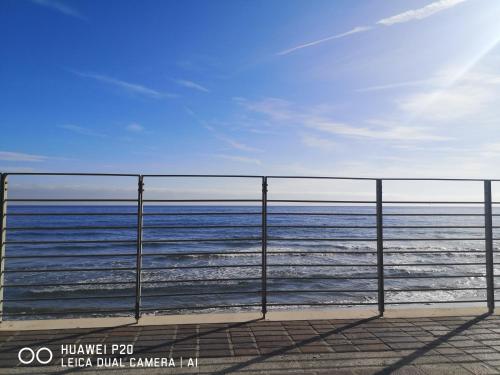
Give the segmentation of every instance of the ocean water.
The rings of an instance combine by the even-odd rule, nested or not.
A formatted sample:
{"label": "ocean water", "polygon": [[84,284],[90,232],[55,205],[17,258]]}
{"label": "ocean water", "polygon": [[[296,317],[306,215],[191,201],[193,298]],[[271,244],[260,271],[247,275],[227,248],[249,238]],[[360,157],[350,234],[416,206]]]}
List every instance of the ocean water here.
{"label": "ocean water", "polygon": [[[137,211],[135,206],[12,206],[8,210],[7,239],[5,267],[4,310],[7,320],[39,317],[132,314],[135,302]],[[229,311],[261,309],[261,221],[260,206],[158,206],[146,205],[144,219],[142,271],[142,309],[145,314],[159,314],[216,311],[227,305],[235,306]],[[269,310],[309,307],[368,305],[377,303],[377,287],[375,210],[373,206],[270,206],[268,210],[267,301]],[[387,304],[485,300],[485,263],[482,207],[395,207],[384,207],[384,273]],[[110,241],[96,244],[74,241]],[[495,263],[495,273],[500,275],[500,266]],[[40,226],[47,229],[26,229]],[[444,216],[424,216],[438,213]],[[404,229],[392,226],[411,226]],[[444,226],[448,228],[422,228]]]}

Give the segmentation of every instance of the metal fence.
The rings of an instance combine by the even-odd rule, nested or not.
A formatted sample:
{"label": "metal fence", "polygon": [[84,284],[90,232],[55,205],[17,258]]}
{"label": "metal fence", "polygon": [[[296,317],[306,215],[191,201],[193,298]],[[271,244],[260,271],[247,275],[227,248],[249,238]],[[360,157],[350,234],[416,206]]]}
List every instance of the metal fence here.
{"label": "metal fence", "polygon": [[[332,306],[375,305],[382,315],[387,304],[451,303],[484,303],[492,313],[495,305],[494,252],[494,218],[493,206],[500,203],[492,201],[492,180],[466,179],[392,179],[282,176],[216,175],[161,175],[57,173],[3,173],[1,177],[0,215],[1,221],[0,318],[5,319],[133,314],[137,320],[142,314],[212,310],[257,309],[265,316],[270,309],[292,306]],[[8,179],[15,176],[72,176],[100,178],[122,177],[131,179],[138,188],[134,198],[73,198],[9,197]],[[161,199],[147,197],[148,184],[157,179],[239,179],[252,181],[260,190],[255,198]],[[268,199],[269,183],[283,180],[340,180],[373,183],[373,200]],[[385,181],[424,181],[475,182],[484,185],[483,199],[475,201],[440,201],[383,200],[383,189]],[[447,254],[473,254],[482,259],[476,262],[384,263],[384,256],[411,254],[419,256],[443,253],[441,249],[387,249],[394,242],[412,244],[420,241],[477,242],[480,249],[446,249]],[[485,298],[438,301],[390,300],[385,294],[460,290],[485,291]],[[402,288],[387,285],[390,280],[413,279],[454,279],[477,278],[482,285],[434,287],[430,286]],[[481,235],[453,237],[400,237],[386,235],[392,230],[446,230],[481,231]],[[444,225],[396,224],[401,217],[471,217],[481,221],[472,225],[448,224]],[[462,274],[401,274],[388,272],[391,268],[426,266],[458,267]],[[352,260],[347,263],[288,262],[286,257],[306,257],[315,255],[344,254]],[[415,212],[397,211],[403,205],[474,207],[477,211]],[[368,243],[364,249],[309,250],[305,244],[312,243]],[[330,300],[317,303],[301,296],[333,294],[373,296],[364,300],[357,299],[351,302]],[[315,287],[317,280],[332,281],[334,285],[361,280],[372,283],[359,288]],[[245,255],[245,259],[229,263],[195,260],[200,256],[227,257]],[[327,222],[296,224],[296,218],[323,217]],[[229,250],[207,250],[206,244],[229,244]],[[309,229],[324,231],[325,236],[289,235],[295,233],[303,234]],[[330,269],[328,273],[306,275],[313,268]],[[339,269],[353,270],[367,268],[365,273],[347,274]],[[48,226],[49,218],[60,218],[64,224]],[[348,231],[350,237],[331,235],[332,230]],[[176,263],[151,262],[153,259],[181,259]],[[293,250],[276,246],[286,242],[297,244]],[[197,209],[181,210],[179,205],[201,205]],[[67,259],[63,266],[53,266],[54,259]],[[213,204],[230,205],[230,210],[215,209]],[[239,270],[241,277],[233,272],[227,277],[227,269]],[[288,290],[285,281],[299,283]],[[79,259],[78,268],[71,267],[73,259]],[[75,309],[61,308],[62,304],[73,304]],[[215,224],[207,224],[207,217],[216,218]],[[283,295],[295,297],[286,301],[277,297]],[[86,209],[77,205],[100,204]],[[349,210],[335,210],[339,206],[354,208]],[[473,267],[480,267],[482,272],[470,272]],[[275,259],[285,259],[285,263],[269,262]],[[90,218],[95,218],[97,224],[89,226]],[[187,222],[178,223],[180,218],[190,218]],[[101,238],[101,231],[107,232],[106,238]],[[313,209],[300,209],[309,204]],[[341,217],[348,221],[338,224]],[[47,288],[53,288],[46,298]],[[241,251],[241,243],[248,247]],[[334,209],[323,210],[324,205]],[[176,206],[176,210],[163,209]],[[189,277],[196,270],[196,277]],[[298,275],[297,269],[305,270]]]}

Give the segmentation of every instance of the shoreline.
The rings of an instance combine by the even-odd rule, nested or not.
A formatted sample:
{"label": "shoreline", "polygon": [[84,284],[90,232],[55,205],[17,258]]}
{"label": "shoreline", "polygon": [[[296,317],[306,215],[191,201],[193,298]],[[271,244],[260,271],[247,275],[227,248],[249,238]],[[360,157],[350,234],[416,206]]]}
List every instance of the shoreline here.
{"label": "shoreline", "polygon": [[[212,324],[237,323],[261,320],[262,321],[289,321],[335,319],[364,319],[379,316],[377,309],[372,307],[358,307],[354,308],[318,309],[308,309],[268,312],[264,320],[260,312],[212,313],[169,315],[144,315],[137,321],[132,317],[111,317],[77,318],[34,320],[24,320],[0,321],[0,331],[20,331],[58,329],[98,328],[125,326],[185,325],[194,324]],[[419,305],[411,309],[405,306],[394,306],[386,310],[383,317],[388,318],[418,318],[460,316],[476,316],[488,313],[488,308],[483,305],[477,305],[453,303],[438,307],[431,307],[424,305]],[[493,315],[499,315],[496,311]]]}

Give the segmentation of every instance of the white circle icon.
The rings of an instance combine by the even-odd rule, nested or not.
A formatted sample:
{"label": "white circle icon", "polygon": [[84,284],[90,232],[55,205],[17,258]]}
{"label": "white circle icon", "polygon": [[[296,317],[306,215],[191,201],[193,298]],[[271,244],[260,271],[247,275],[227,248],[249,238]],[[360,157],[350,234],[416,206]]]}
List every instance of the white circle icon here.
{"label": "white circle icon", "polygon": [[[23,364],[30,364],[36,359],[38,363],[43,365],[47,364],[52,361],[53,357],[53,353],[52,352],[49,348],[45,347],[43,347],[39,348],[36,352],[32,349],[28,347],[26,347],[21,349],[18,353],[18,357],[19,361]],[[47,360],[43,360],[40,358],[40,354],[44,352],[47,352],[49,357]],[[30,353],[30,358],[28,359],[23,359],[23,353],[26,352]]]}

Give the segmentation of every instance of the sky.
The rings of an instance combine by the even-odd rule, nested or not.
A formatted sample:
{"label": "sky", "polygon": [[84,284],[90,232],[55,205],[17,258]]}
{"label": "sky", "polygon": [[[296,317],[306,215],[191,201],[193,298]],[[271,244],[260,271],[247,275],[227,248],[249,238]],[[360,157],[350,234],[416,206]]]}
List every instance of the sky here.
{"label": "sky", "polygon": [[0,128],[0,170],[9,172],[198,173],[396,177],[463,177],[500,178],[500,45],[500,1],[470,0],[259,1],[153,1],[3,0],[0,4]]}

